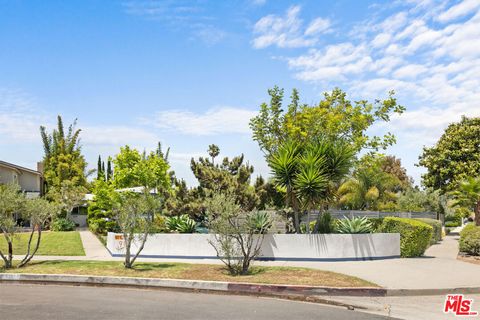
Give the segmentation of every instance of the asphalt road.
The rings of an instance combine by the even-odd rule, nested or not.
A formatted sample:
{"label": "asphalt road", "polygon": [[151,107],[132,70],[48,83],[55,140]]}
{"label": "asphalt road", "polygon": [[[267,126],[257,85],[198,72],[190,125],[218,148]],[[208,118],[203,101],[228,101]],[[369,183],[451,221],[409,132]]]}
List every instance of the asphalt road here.
{"label": "asphalt road", "polygon": [[327,319],[331,320],[342,319],[387,319],[384,317],[348,310],[344,308],[326,306],[318,304],[298,302],[266,298],[198,293],[152,290],[88,287],[0,284],[0,319],[7,320],[34,319],[38,320],[45,319],[51,320],[56,319],[82,320],[89,319],[209,319],[269,319],[282,320],[303,319]]}

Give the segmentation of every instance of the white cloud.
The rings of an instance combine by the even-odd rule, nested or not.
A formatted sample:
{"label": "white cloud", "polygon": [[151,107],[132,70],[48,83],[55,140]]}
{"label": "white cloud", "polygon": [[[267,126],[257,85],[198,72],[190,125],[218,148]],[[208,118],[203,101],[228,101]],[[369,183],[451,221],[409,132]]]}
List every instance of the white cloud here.
{"label": "white cloud", "polygon": [[256,111],[238,108],[226,107],[222,107],[209,110],[202,114],[198,114],[188,111],[174,110],[158,112],[153,123],[158,128],[170,130],[189,135],[200,135],[233,134],[246,134],[250,133],[249,124],[250,119],[256,115]]}
{"label": "white cloud", "polygon": [[442,22],[447,22],[454,19],[461,17],[468,14],[472,12],[476,9],[480,7],[480,1],[476,0],[465,0],[451,7],[446,11],[439,15],[438,20]]}
{"label": "white cloud", "polygon": [[301,9],[299,5],[288,8],[284,16],[273,15],[273,14],[265,16],[258,20],[254,26],[254,32],[256,36],[253,41],[253,46],[258,49],[268,47],[274,45],[280,48],[285,48],[308,47],[317,43],[319,39],[319,35],[328,31],[331,24],[330,20],[318,17],[311,22],[305,30],[303,24],[303,20],[299,17]]}
{"label": "white cloud", "polygon": [[[480,116],[478,104],[480,100],[480,32],[480,1],[463,0],[452,6],[442,2],[413,0],[408,2],[398,1],[396,5],[402,11],[380,18],[374,13],[371,21],[364,21],[358,26],[348,26],[353,31],[336,34],[338,41],[333,40],[326,46],[313,45],[307,51],[290,57],[284,57],[295,78],[319,84],[322,88],[327,89],[337,86],[344,88],[352,97],[373,99],[384,96],[387,91],[394,89],[397,93],[398,101],[407,106],[407,112],[381,128],[392,131],[404,140],[398,140],[397,150],[409,150],[408,157],[407,165],[411,170],[423,145],[428,145],[434,142],[449,123],[459,120],[462,115],[471,116]],[[411,151],[418,154],[412,156]]]}
{"label": "white cloud", "polygon": [[313,35],[327,31],[330,27],[332,22],[328,19],[322,18],[315,18],[309,25],[305,31],[304,35],[308,36]]}

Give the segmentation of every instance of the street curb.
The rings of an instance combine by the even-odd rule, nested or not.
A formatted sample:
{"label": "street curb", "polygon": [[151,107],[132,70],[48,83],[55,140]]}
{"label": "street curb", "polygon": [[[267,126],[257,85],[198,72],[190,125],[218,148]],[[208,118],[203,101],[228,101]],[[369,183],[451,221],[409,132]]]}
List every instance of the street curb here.
{"label": "street curb", "polygon": [[196,291],[204,291],[229,294],[268,296],[297,300],[326,303],[332,303],[321,297],[344,296],[375,297],[398,296],[416,296],[456,294],[475,294],[480,293],[480,287],[448,288],[422,289],[390,289],[371,287],[360,287],[356,288],[286,285],[242,283],[229,282],[194,280],[166,279],[102,276],[78,275],[46,274],[30,274],[0,273],[0,283],[23,283],[46,284],[58,284],[84,286],[98,286],[132,288],[165,289]]}
{"label": "street curb", "polygon": [[344,287],[299,286],[295,285],[283,285],[240,283],[194,280],[160,279],[144,278],[122,277],[113,277],[82,275],[38,274],[23,274],[7,273],[5,274],[0,274],[0,282],[6,283],[10,282],[19,283],[58,284],[84,285],[87,286],[109,286],[137,288],[158,288],[231,293],[239,294],[298,297],[311,298],[325,296],[386,296],[386,290],[381,288],[369,287],[352,288]]}

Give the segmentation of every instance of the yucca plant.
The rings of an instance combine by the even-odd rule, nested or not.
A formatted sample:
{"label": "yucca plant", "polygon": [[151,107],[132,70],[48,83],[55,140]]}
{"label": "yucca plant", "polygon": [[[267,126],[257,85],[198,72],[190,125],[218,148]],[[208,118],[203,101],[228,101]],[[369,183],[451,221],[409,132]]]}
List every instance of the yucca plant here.
{"label": "yucca plant", "polygon": [[373,230],[373,224],[369,221],[367,217],[355,217],[351,219],[344,217],[344,219],[337,221],[336,230],[338,233],[347,234],[352,234],[371,233]]}

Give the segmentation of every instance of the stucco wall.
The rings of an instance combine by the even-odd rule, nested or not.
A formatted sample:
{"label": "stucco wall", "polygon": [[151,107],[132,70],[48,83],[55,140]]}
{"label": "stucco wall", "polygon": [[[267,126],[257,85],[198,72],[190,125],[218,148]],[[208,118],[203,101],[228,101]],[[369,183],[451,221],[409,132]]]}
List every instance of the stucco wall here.
{"label": "stucco wall", "polygon": [[[357,260],[391,258],[400,256],[400,234],[391,234],[378,233],[374,234],[314,234],[310,235],[302,234],[270,234],[265,236],[261,251],[261,259],[286,260]],[[207,240],[214,240],[214,236],[209,234],[155,234],[149,236],[141,255],[147,257],[182,258],[200,259],[205,258],[216,258],[216,252]],[[120,256],[124,254],[123,240],[121,234],[109,233],[107,239],[107,247],[113,256]],[[136,252],[137,248],[135,244],[131,252]]]}
{"label": "stucco wall", "polygon": [[23,190],[28,191],[40,192],[41,184],[41,180],[39,175],[32,173],[24,171],[20,171],[20,172],[16,170],[3,167],[0,166],[0,183],[10,183],[14,182],[14,173],[17,177],[18,183]]}

